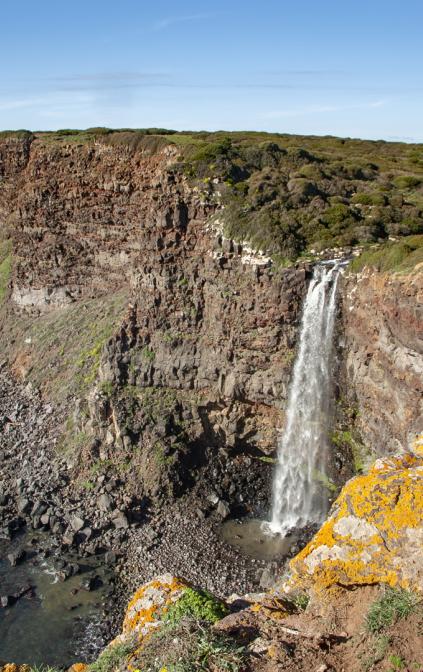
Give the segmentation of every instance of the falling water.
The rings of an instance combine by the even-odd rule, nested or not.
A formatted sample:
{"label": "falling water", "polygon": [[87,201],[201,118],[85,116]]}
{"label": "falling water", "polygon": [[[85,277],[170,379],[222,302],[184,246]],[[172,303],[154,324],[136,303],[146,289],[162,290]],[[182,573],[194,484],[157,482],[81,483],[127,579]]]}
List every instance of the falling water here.
{"label": "falling water", "polygon": [[327,501],[320,481],[324,480],[328,447],[327,429],[330,417],[331,395],[331,368],[333,337],[336,307],[336,290],[340,271],[345,262],[322,262],[315,266],[303,308],[299,349],[294,368],[288,401],[286,426],[278,446],[278,462],[274,479],[271,521],[268,525],[272,532],[284,535],[291,529],[312,522],[320,522],[326,512]]}

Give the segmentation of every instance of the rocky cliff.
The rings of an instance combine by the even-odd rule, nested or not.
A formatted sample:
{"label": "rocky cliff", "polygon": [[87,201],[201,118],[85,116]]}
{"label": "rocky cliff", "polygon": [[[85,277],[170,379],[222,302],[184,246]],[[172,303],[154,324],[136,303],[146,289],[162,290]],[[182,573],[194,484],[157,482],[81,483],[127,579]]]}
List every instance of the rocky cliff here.
{"label": "rocky cliff", "polygon": [[[222,443],[228,444],[253,433],[244,417],[262,414],[262,432],[254,438],[255,444],[271,447],[275,434],[266,441],[265,427],[280,425],[294,349],[300,308],[307,277],[307,266],[278,271],[268,257],[252,253],[248,246],[224,238],[211,216],[219,209],[219,189],[192,187],[185,176],[172,171],[179,151],[170,144],[155,153],[101,143],[53,142],[42,136],[38,138],[10,138],[0,143],[2,229],[11,231],[15,251],[10,296],[14,305],[44,311],[67,306],[82,299],[108,295],[128,286],[136,307],[132,316],[131,356],[134,360],[101,367],[104,382],[193,390],[210,400],[215,416],[222,420],[219,399],[227,399],[231,410]],[[369,273],[346,283],[343,315],[348,386],[354,385],[360,407],[383,408],[388,421],[362,420],[361,427],[372,444],[403,441],[417,419],[421,345],[421,282],[420,275],[392,279]],[[234,410],[243,402],[242,413]]]}
{"label": "rocky cliff", "polygon": [[[91,143],[41,137],[7,138],[0,142],[0,207],[3,235],[13,238],[13,269],[10,282],[10,296],[15,315],[7,319],[3,331],[4,350],[17,370],[39,384],[43,377],[37,369],[37,361],[59,378],[59,352],[50,358],[40,355],[47,333],[60,332],[59,340],[71,338],[62,323],[75,319],[75,306],[82,305],[87,318],[81,332],[93,331],[92,339],[81,343],[78,363],[67,375],[85,382],[67,392],[86,399],[74,415],[76,432],[93,437],[87,460],[119,458],[133,446],[144,443],[140,467],[147,492],[154,495],[163,487],[162,470],[184,471],[205,461],[208,450],[267,456],[275,450],[277,428],[281,426],[296,343],[301,306],[309,274],[309,265],[303,262],[282,270],[265,254],[252,251],[248,244],[224,238],[219,219],[225,211],[221,201],[226,186],[218,176],[212,185],[206,180],[193,183],[175,167],[179,158],[177,146],[165,142],[157,148],[110,144],[99,138]],[[341,362],[340,396],[356,406],[359,412],[355,425],[363,441],[381,453],[407,446],[408,434],[418,429],[421,418],[421,274],[386,275],[369,270],[344,281],[340,334]],[[111,297],[116,297],[109,324],[95,333],[101,301],[109,308]],[[34,320],[16,317],[18,309],[41,313],[37,325],[49,320],[47,329],[32,334]],[[349,474],[340,452],[338,461],[339,483]],[[161,416],[152,429],[148,417],[157,412]],[[24,344],[21,332],[31,331]],[[125,301],[132,302],[125,315]],[[47,348],[54,351],[54,337]]]}
{"label": "rocky cliff", "polygon": [[415,433],[420,431],[423,424],[422,388],[423,374],[423,273],[417,268],[410,273],[380,273],[369,267],[357,275],[350,275],[344,285],[343,318],[344,339],[343,344],[345,371],[345,394],[351,398],[355,396],[359,413],[357,425],[363,438],[380,455],[407,448]]}
{"label": "rocky cliff", "polygon": [[[129,286],[133,304],[129,318],[105,349],[100,368],[100,381],[109,398],[103,403],[110,407],[111,397],[126,388],[169,390],[196,401],[197,439],[206,434],[206,442],[225,448],[244,443],[267,453],[275,444],[275,428],[281,424],[288,379],[293,357],[301,303],[307,281],[307,267],[275,271],[269,260],[222,236],[208,221],[217,207],[212,197],[189,188],[185,178],[176,178],[168,168],[175,160],[174,149],[166,148],[154,155],[100,145],[52,147],[38,140],[24,150],[17,141],[3,143],[3,177],[1,193],[3,220],[13,228],[14,262],[10,297],[15,306],[42,312],[66,308],[84,299],[108,295]],[[125,433],[115,422],[105,426],[103,415],[102,439],[110,428],[113,439],[123,440]],[[16,166],[11,159],[15,144],[21,154]],[[104,411],[108,419],[120,415],[110,408]],[[101,409],[94,412],[94,421],[102,417]],[[132,434],[141,432],[134,426]]]}
{"label": "rocky cliff", "polygon": [[[377,166],[336,168],[338,177],[332,180],[326,158],[295,149],[255,148],[254,161],[259,163],[260,181],[238,154],[229,160],[227,146],[207,153],[208,171],[191,177],[197,159],[181,168],[180,146],[164,139],[138,144],[45,135],[0,138],[0,354],[22,386],[2,382],[7,404],[3,423],[8,433],[3,450],[2,474],[9,490],[18,494],[5,498],[1,513],[11,534],[10,520],[49,530],[58,536],[58,547],[77,547],[80,553],[96,552],[101,542],[125,552],[126,583],[134,586],[158,573],[171,571],[221,594],[266,583],[283,565],[250,564],[226,549],[216,534],[222,520],[231,514],[265,514],[278,430],[281,426],[298,338],[301,308],[314,260],[328,254],[352,254],[364,221],[375,217],[383,201],[395,221],[372,226],[372,235],[415,232],[419,209],[395,193],[387,197],[369,191],[369,181],[388,189],[386,175],[378,175]],[[409,451],[410,440],[422,429],[422,266],[380,270],[374,265],[347,273],[340,286],[337,365],[335,370],[337,408],[333,435],[332,479],[322,485],[332,493],[355,471],[365,471],[366,461],[374,451],[380,455]],[[369,554],[373,565],[382,562],[373,584],[400,558],[395,581],[406,587],[407,560],[397,551],[412,527],[398,524],[392,532],[391,517],[381,520],[374,513],[383,482],[389,501],[398,508],[398,490],[411,498],[422,466],[403,457],[362,477],[369,511],[356,496],[356,485],[347,485],[328,524],[297,559],[293,569],[328,551],[317,570],[326,576],[323,560],[345,560],[345,553]],[[317,217],[328,241],[328,226],[344,247],[287,261],[269,247],[261,253],[236,234],[237,228],[224,219],[235,210],[242,221],[245,193],[270,210],[274,200],[310,227]],[[355,586],[363,582],[366,573],[360,564],[361,581],[344,579],[356,557],[332,567],[331,581]],[[266,240],[271,236],[289,238],[289,249],[298,249],[300,233],[267,221]],[[258,606],[252,613],[265,621],[245,624],[257,634],[284,607]],[[329,628],[309,637],[319,649],[328,649],[345,636]],[[17,441],[26,457],[23,482],[15,483],[20,457],[13,448]],[[359,534],[359,549],[346,550],[345,538]],[[43,437],[35,418],[48,419],[48,433]],[[350,606],[344,594],[335,617]],[[281,647],[288,654],[298,633]],[[41,500],[43,517],[32,514]],[[299,647],[299,663],[308,646]],[[241,229],[250,233],[254,219]],[[353,200],[359,186],[366,191]],[[33,479],[34,467],[44,475]],[[377,527],[373,536],[360,538]]]}

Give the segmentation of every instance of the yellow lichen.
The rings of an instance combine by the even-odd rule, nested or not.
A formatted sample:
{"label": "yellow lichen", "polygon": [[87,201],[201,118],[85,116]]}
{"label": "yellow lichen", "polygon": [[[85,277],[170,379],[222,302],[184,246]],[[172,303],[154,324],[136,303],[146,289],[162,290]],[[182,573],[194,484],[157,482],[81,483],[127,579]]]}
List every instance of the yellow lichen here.
{"label": "yellow lichen", "polygon": [[[123,626],[123,633],[127,633],[140,630],[148,624],[154,623],[157,619],[159,610],[161,615],[166,612],[169,606],[174,600],[178,593],[188,586],[186,583],[179,579],[171,576],[168,580],[154,580],[143,586],[135,593],[128,605]],[[147,602],[148,606],[142,607],[143,602]],[[157,598],[154,597],[157,592]]]}
{"label": "yellow lichen", "polygon": [[[376,461],[368,474],[356,477],[346,484],[334,505],[332,514],[312,540],[291,562],[292,577],[288,587],[327,588],[345,585],[381,583],[408,588],[421,589],[423,580],[422,571],[422,553],[419,534],[423,523],[423,460],[415,455],[408,453],[400,456]],[[415,557],[416,570],[413,565],[410,571],[404,571],[410,553]]]}
{"label": "yellow lichen", "polygon": [[75,663],[69,668],[68,672],[85,672],[86,669],[87,671],[88,666],[87,664],[81,663]]}

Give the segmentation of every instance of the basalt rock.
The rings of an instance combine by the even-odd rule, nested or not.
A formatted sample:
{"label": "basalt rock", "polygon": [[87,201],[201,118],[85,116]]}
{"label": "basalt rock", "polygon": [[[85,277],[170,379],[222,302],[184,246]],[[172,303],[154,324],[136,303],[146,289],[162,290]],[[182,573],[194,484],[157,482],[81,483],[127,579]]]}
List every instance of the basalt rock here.
{"label": "basalt rock", "polygon": [[343,393],[358,409],[357,425],[364,440],[381,456],[406,448],[413,434],[420,431],[423,425],[423,273],[417,269],[411,274],[384,274],[366,268],[361,274],[347,276],[343,289],[343,303],[342,326],[344,331],[343,358],[345,365],[345,380]]}

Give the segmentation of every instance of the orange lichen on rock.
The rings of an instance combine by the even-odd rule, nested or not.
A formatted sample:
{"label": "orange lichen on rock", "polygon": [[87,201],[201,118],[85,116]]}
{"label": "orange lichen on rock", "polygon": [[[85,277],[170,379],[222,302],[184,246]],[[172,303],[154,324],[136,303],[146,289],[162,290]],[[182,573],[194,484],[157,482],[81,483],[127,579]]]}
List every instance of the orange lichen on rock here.
{"label": "orange lichen on rock", "polygon": [[128,605],[123,625],[123,634],[136,633],[142,637],[153,627],[160,623],[162,617],[169,607],[181,597],[188,584],[181,580],[170,575],[164,575],[150,582],[141,587],[134,595]]}
{"label": "orange lichen on rock", "polygon": [[68,672],[85,672],[86,669],[87,671],[88,666],[87,664],[81,663],[74,663],[68,670]]}
{"label": "orange lichen on rock", "polygon": [[292,577],[284,588],[296,587],[322,589],[340,586],[381,583],[423,591],[423,460],[413,448],[412,453],[377,460],[368,473],[352,479],[345,485],[334,505],[330,516],[312,540],[291,562]]}
{"label": "orange lichen on rock", "polygon": [[30,672],[30,666],[28,665],[22,664],[24,665],[19,665],[12,663],[7,663],[9,664],[0,665],[0,672]]}

